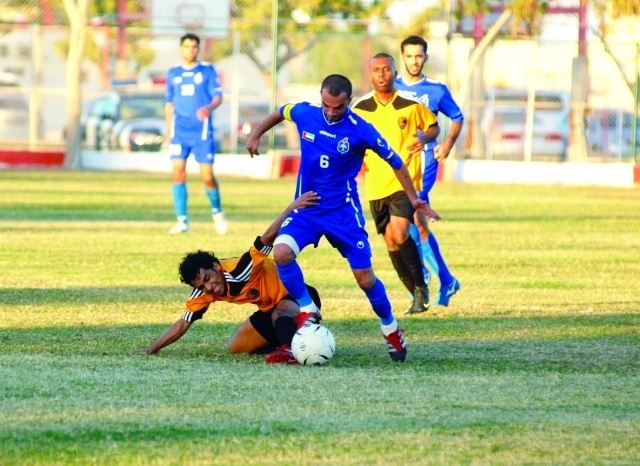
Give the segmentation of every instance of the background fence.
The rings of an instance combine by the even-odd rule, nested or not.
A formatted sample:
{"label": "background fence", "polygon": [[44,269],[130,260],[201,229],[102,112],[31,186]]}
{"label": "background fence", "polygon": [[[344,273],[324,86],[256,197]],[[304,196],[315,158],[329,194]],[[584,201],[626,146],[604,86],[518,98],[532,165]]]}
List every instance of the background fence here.
{"label": "background fence", "polygon": [[[635,162],[637,132],[637,98],[632,91],[637,88],[638,43],[613,43],[618,59],[627,65],[627,84],[613,59],[598,42],[588,44],[588,80],[574,74],[578,47],[576,41],[498,40],[488,49],[474,72],[468,96],[464,100],[465,125],[454,155],[458,158],[505,160],[573,160],[607,162]],[[279,30],[280,55],[275,86],[272,80],[272,33],[268,26],[249,29],[234,21],[226,34],[211,34],[206,30],[195,30],[202,36],[200,59],[213,62],[221,76],[225,95],[223,105],[214,112],[218,152],[243,152],[245,139],[255,125],[271,112],[272,105],[303,100],[318,101],[320,81],[330,73],[344,74],[353,81],[356,97],[369,91],[368,59],[381,50],[397,57],[399,73],[403,71],[397,34],[377,34],[370,31],[342,32],[336,27],[317,28],[312,34],[281,26]],[[83,110],[81,120],[84,147],[98,150],[161,150],[163,131],[164,76],[169,67],[180,61],[179,38],[184,30],[158,33],[152,28],[119,24],[113,27],[114,21],[91,20],[81,79]],[[65,57],[70,32],[65,18],[35,22],[6,18],[6,9],[0,23],[0,147],[64,147],[66,118]],[[433,37],[429,38],[429,60],[424,71],[429,77],[447,83],[456,97],[474,44],[472,39],[461,37]],[[275,138],[275,148],[297,150],[297,134],[291,124],[279,125]],[[125,120],[143,119],[146,127],[122,133]],[[586,103],[575,101],[576,87],[586,90]],[[571,154],[568,147],[573,142],[581,151]],[[575,123],[575,114],[582,116],[581,124]],[[440,119],[446,135],[447,119]]]}

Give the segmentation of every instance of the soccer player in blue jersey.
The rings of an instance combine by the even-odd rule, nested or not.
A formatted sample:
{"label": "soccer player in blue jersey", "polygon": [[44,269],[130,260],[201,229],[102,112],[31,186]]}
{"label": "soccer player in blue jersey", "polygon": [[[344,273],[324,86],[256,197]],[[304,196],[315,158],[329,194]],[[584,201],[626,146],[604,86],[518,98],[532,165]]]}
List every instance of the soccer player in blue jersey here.
{"label": "soccer player in blue jersey", "polygon": [[[423,187],[419,197],[429,204],[429,193],[435,183],[438,169],[438,163],[444,161],[448,156],[460,133],[464,119],[461,110],[452,97],[446,85],[428,78],[421,72],[428,58],[427,49],[427,42],[420,36],[410,36],[401,43],[402,57],[406,73],[395,79],[394,87],[406,95],[419,99],[436,115],[442,113],[452,120],[447,140],[439,144],[434,140],[428,143],[423,154]],[[440,278],[440,290],[433,304],[443,306],[448,306],[450,299],[460,288],[460,283],[450,272],[445,262],[434,234],[429,229],[426,217],[416,212],[416,222],[419,228],[412,227],[412,233],[415,239],[421,242],[423,255],[432,270]]]}
{"label": "soccer player in blue jersey", "polygon": [[221,207],[219,185],[213,173],[215,146],[213,136],[213,128],[212,111],[222,103],[222,88],[215,68],[209,63],[197,61],[200,41],[198,36],[188,33],[180,38],[180,50],[182,57],[182,63],[171,68],[167,73],[165,115],[167,126],[167,138],[170,142],[169,151],[173,169],[173,200],[178,223],[168,232],[173,233],[185,233],[189,231],[187,210],[186,165],[188,155],[193,154],[200,167],[200,174],[211,205],[211,210],[216,230],[220,235],[226,233],[228,225],[225,215]]}
{"label": "soccer player in blue jersey", "polygon": [[251,156],[258,155],[260,137],[268,130],[286,119],[296,123],[300,137],[301,159],[297,183],[296,197],[301,193],[313,190],[320,197],[318,205],[293,212],[284,220],[274,244],[274,256],[280,278],[289,292],[299,304],[304,317],[299,320],[299,325],[319,319],[319,312],[305,287],[303,274],[295,258],[309,244],[316,246],[323,235],[347,259],[357,282],[368,298],[375,313],[380,317],[382,332],[392,360],[402,363],[406,358],[406,345],[393,313],[384,285],[376,276],[372,268],[371,251],[365,227],[365,220],[357,189],[356,177],[362,165],[366,149],[371,149],[391,166],[415,209],[434,219],[440,218],[424,201],[418,198],[409,173],[402,160],[375,128],[349,109],[352,96],[352,84],[345,76],[331,74],[323,82],[321,88],[321,104],[299,103],[285,105],[269,116],[256,128],[247,141],[246,147]]}

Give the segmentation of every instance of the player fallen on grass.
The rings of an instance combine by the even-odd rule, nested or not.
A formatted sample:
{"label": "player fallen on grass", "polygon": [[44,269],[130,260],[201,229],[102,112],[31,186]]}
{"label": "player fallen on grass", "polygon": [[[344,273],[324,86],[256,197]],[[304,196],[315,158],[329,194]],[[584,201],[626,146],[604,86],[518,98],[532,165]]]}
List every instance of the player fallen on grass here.
{"label": "player fallen on grass", "polygon": [[[427,311],[430,307],[428,286],[423,275],[423,265],[419,247],[420,242],[413,239],[410,233],[416,211],[391,166],[369,149],[364,159],[366,191],[377,232],[383,236],[393,266],[403,284],[413,296],[413,304],[404,314],[413,314]],[[394,87],[396,72],[395,59],[386,53],[378,53],[370,61],[370,79],[374,90],[360,98],[353,106],[352,110],[375,127],[400,156],[410,175],[415,188],[421,191],[421,153],[428,140],[437,137],[439,132],[436,116],[417,99],[401,96]]]}
{"label": "player fallen on grass", "polygon": [[[268,257],[277,233],[285,218],[293,211],[318,204],[320,197],[314,192],[309,191],[298,197],[269,227],[261,236],[257,237],[250,249],[241,256],[228,259],[218,259],[214,254],[200,250],[186,255],[179,266],[180,281],[192,287],[183,316],[176,322],[152,345],[135,353],[152,355],[181,338],[195,321],[201,319],[210,306],[218,300],[238,304],[254,304],[259,308],[238,329],[229,342],[229,353],[263,353],[270,348],[275,350],[266,356],[266,363],[281,363],[298,364],[291,351],[291,340],[301,324],[299,304],[289,293],[280,280],[274,260]],[[317,307],[321,307],[319,295],[313,287],[306,285],[306,289]]]}
{"label": "player fallen on grass", "polygon": [[359,287],[363,290],[374,312],[380,319],[382,332],[391,360],[404,363],[407,353],[406,344],[393,313],[384,285],[375,275],[372,265],[372,256],[360,200],[358,195],[356,178],[362,164],[366,150],[372,150],[391,166],[414,208],[435,219],[440,218],[426,203],[418,198],[409,173],[401,158],[374,127],[348,108],[352,98],[352,84],[345,76],[331,75],[324,79],[320,89],[321,104],[313,104],[306,102],[285,105],[261,122],[248,139],[246,146],[250,156],[259,155],[260,136],[286,119],[296,124],[300,136],[301,156],[296,195],[311,190],[322,196],[319,205],[291,212],[280,229],[274,247],[274,256],[282,282],[301,306],[301,316],[308,312],[312,315],[318,312],[304,285],[303,273],[295,258],[309,245],[317,246],[323,236],[346,258]]}

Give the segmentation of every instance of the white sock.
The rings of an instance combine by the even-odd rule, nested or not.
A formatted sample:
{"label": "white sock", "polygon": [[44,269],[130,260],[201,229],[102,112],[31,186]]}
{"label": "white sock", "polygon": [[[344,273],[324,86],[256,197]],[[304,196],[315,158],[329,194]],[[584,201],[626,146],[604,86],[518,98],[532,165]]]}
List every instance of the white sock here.
{"label": "white sock", "polygon": [[383,335],[387,336],[394,332],[398,329],[398,325],[397,322],[394,317],[394,319],[391,323],[386,325],[382,324],[381,323],[381,327]]}
{"label": "white sock", "polygon": [[178,216],[177,218],[178,222],[185,223],[185,224],[188,223],[188,218],[185,214],[185,216]]}
{"label": "white sock", "polygon": [[315,313],[319,311],[319,310],[315,303],[313,302],[310,303],[310,304],[303,306],[300,307],[300,312],[304,312]]}

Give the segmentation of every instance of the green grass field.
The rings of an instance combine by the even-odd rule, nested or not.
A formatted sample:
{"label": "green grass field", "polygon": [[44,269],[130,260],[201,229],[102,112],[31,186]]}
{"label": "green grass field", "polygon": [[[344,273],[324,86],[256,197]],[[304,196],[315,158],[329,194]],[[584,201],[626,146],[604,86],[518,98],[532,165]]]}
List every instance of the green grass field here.
{"label": "green grass field", "polygon": [[629,464],[640,464],[640,189],[462,184],[436,185],[432,204],[444,219],[433,227],[451,269],[463,286],[447,308],[438,307],[423,316],[402,316],[410,301],[392,269],[381,238],[374,235],[369,221],[376,273],[385,282],[408,344],[409,356],[405,365],[394,365],[386,352],[378,322],[343,259],[324,242],[318,249],[305,250],[299,259],[307,280],[322,292],[324,321],[336,337],[337,354],[325,367],[267,366],[262,356],[226,354],[228,339],[253,308],[217,304],[179,341],[152,358],[129,352],[147,346],[180,317],[189,289],[177,279],[177,263],[186,252],[203,247],[223,257],[241,254],[292,199],[295,180],[261,181],[222,179],[223,201],[231,224],[225,237],[215,233],[200,182],[192,176],[189,185],[192,232],[178,237],[166,233],[174,223],[168,175],[129,173],[73,173],[58,171],[1,171],[0,184],[0,464],[197,464],[272,465]]}

